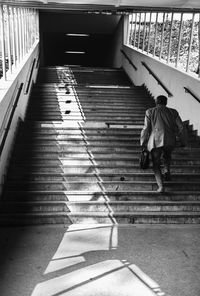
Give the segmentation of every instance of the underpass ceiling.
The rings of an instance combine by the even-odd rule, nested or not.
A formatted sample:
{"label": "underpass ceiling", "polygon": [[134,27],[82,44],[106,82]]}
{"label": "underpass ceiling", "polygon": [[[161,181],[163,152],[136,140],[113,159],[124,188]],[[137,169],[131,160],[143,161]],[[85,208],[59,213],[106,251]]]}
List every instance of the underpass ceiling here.
{"label": "underpass ceiling", "polygon": [[82,0],[34,0],[36,1],[30,0],[1,0],[1,3],[5,4],[26,6],[33,7],[41,9],[56,9],[73,10],[71,11],[77,10],[81,11],[85,10],[92,11],[96,10],[97,11],[109,11],[113,12],[118,11],[125,12],[131,10],[140,10],[159,9],[164,9],[170,10],[168,9],[181,10],[196,10],[200,11],[200,0],[86,0],[88,1]]}

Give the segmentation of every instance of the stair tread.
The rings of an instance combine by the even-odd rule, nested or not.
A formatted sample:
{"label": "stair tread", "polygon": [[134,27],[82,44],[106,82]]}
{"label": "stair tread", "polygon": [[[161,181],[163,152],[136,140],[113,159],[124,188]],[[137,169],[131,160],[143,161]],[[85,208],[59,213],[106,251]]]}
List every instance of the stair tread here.
{"label": "stair tread", "polygon": [[[171,205],[175,204],[182,205],[180,204],[190,205],[194,204],[195,205],[200,205],[200,201],[169,201],[163,200],[137,201],[139,200],[133,201],[108,201],[104,200],[98,201],[90,200],[92,201],[82,201],[84,200],[76,201],[72,201],[66,200],[60,201],[22,201],[18,200],[20,201],[6,201],[5,203],[12,204],[20,205],[37,204],[45,204],[43,205],[50,204],[92,204],[100,204],[98,205],[105,204],[110,204],[108,205],[117,204],[126,204],[141,205],[139,204],[146,205],[144,204],[152,205],[156,205],[160,204],[163,205]],[[4,202],[2,202],[3,206],[4,204]]]}
{"label": "stair tread", "polygon": [[[71,180],[70,181],[64,180],[60,181],[54,180],[36,180],[38,181],[32,180],[25,181],[27,180],[23,181],[23,184],[63,184],[77,184],[81,183],[88,184],[120,184],[118,183],[125,184],[143,184],[144,182],[143,180],[139,181],[141,180],[120,181],[122,180],[106,181],[101,180],[97,181],[86,181],[88,180],[83,181]],[[185,184],[185,181],[167,181],[164,183],[169,184]],[[152,180],[145,180],[145,183],[149,184],[156,183],[156,181]],[[199,184],[199,181],[193,181],[187,180],[187,183],[192,184]],[[15,183],[11,181],[10,181],[7,183]],[[18,184],[18,180],[16,183]],[[19,185],[20,187],[20,184]]]}
{"label": "stair tread", "polygon": [[31,216],[58,216],[62,215],[67,216],[88,216],[92,217],[97,216],[144,216],[196,216],[200,217],[200,211],[194,212],[193,210],[192,212],[186,211],[177,212],[171,211],[173,212],[164,211],[158,212],[154,211],[150,211],[146,212],[145,211],[129,212],[114,212],[116,213],[110,212],[82,212],[71,212],[61,211],[59,212],[36,212],[8,213],[1,213],[0,217],[0,221],[3,216]]}
{"label": "stair tread", "polygon": [[179,191],[167,192],[163,193],[159,193],[155,191],[147,191],[149,190],[143,191],[135,191],[131,190],[121,191],[120,190],[116,191],[112,190],[100,191],[94,191],[86,190],[88,191],[76,190],[20,190],[16,192],[15,189],[14,191],[9,189],[9,190],[6,191],[6,193],[11,193],[15,192],[15,193],[34,194],[49,194],[53,193],[58,194],[64,195],[62,194],[69,195],[74,195],[101,194],[105,195],[108,194],[114,194],[118,195],[123,194],[129,194],[138,195],[142,194],[147,195],[157,195],[155,196],[161,195],[163,196],[168,195],[191,194],[200,195],[200,191],[189,190]]}
{"label": "stair tread", "polygon": [[[94,177],[98,175],[99,176],[111,176],[109,177],[118,176],[122,176],[120,177],[129,176],[154,176],[154,174],[153,172],[149,172],[139,173],[141,172],[135,173],[121,173],[117,172],[111,173],[100,173],[102,172],[94,173],[87,173],[89,172],[83,173],[61,173],[47,172],[49,173],[42,172],[38,173],[34,172],[27,172],[26,175],[31,176],[31,175],[44,176],[52,176],[65,177],[70,176],[74,177],[85,176],[94,176]],[[182,172],[184,173],[173,173],[173,176],[200,176],[200,173],[186,173]],[[123,179],[122,181],[124,181]]]}

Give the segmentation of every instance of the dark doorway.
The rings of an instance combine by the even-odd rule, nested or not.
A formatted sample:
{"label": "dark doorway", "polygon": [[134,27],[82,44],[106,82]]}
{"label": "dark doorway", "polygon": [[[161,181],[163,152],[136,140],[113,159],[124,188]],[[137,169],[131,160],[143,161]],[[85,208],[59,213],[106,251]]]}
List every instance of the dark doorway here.
{"label": "dark doorway", "polygon": [[55,32],[43,32],[43,42],[44,62],[45,66],[64,65],[64,64],[88,66],[107,66],[108,62],[108,55],[109,49],[111,45],[112,35],[96,34],[84,34],[80,35],[76,34],[71,34]]}

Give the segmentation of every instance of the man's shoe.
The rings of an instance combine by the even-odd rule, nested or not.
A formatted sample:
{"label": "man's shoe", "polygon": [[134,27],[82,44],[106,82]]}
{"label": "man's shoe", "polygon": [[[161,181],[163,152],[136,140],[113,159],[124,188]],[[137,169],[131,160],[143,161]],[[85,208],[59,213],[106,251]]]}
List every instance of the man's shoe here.
{"label": "man's shoe", "polygon": [[164,187],[163,186],[159,186],[161,187],[158,187],[157,192],[160,193],[164,193],[165,191]]}
{"label": "man's shoe", "polygon": [[165,172],[164,175],[164,181],[171,181],[171,176],[170,172]]}

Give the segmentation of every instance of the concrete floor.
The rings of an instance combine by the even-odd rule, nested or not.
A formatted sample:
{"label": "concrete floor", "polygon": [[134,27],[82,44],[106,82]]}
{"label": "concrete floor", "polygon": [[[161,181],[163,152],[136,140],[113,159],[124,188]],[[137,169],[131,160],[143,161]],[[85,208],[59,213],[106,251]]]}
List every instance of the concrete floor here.
{"label": "concrete floor", "polygon": [[200,225],[171,226],[163,225],[134,226],[84,225],[74,225],[67,227],[60,225],[52,226],[10,227],[0,228],[0,296],[57,296],[61,295],[74,296],[150,296],[200,296]]}

